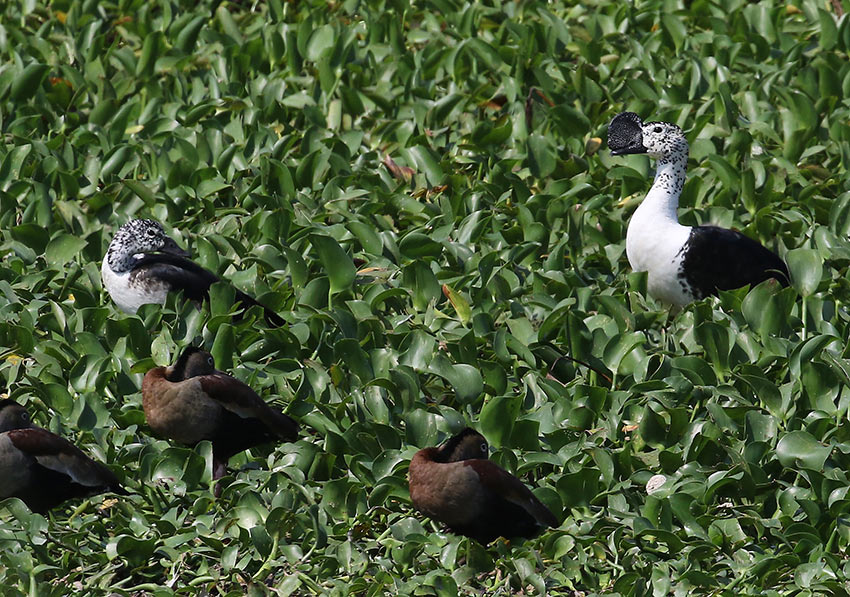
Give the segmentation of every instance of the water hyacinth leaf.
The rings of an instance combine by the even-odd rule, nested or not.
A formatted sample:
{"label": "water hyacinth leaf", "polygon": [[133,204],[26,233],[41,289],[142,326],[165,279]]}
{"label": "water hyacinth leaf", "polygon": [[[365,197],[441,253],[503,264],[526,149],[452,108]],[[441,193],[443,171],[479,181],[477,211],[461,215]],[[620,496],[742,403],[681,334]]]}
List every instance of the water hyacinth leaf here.
{"label": "water hyacinth leaf", "polygon": [[837,42],[838,38],[838,29],[836,25],[835,20],[832,14],[822,9],[818,9],[818,13],[820,29],[820,34],[818,40],[822,49],[829,50],[833,48]]}
{"label": "water hyacinth leaf", "polygon": [[132,149],[128,146],[124,145],[116,148],[108,155],[106,156],[101,169],[101,178],[105,180],[125,165],[127,161],[132,154]]}
{"label": "water hyacinth leaf", "polygon": [[443,249],[443,246],[426,235],[419,233],[412,233],[405,236],[399,243],[399,251],[406,257],[413,259],[420,259],[428,257],[432,258],[439,257]]}
{"label": "water hyacinth leaf", "polygon": [[812,295],[817,288],[822,276],[823,268],[823,263],[818,251],[814,249],[799,248],[789,251],[786,255],[786,259],[795,289],[804,297]]}
{"label": "water hyacinth leaf", "polygon": [[225,371],[230,370],[233,366],[233,358],[235,345],[234,330],[233,326],[225,323],[219,326],[210,352],[215,360],[216,368]]}
{"label": "water hyacinth leaf", "polygon": [[340,359],[344,360],[353,373],[358,376],[363,384],[374,378],[374,372],[368,358],[368,356],[354,339],[343,339],[336,343],[335,350]]}
{"label": "water hyacinth leaf", "polygon": [[356,269],[351,259],[335,239],[327,236],[315,234],[310,237],[312,245],[316,250],[323,267],[330,281],[330,290],[332,294],[348,288],[352,285],[356,276]]}
{"label": "water hyacinth leaf", "polygon": [[156,61],[159,57],[162,45],[164,41],[162,32],[158,31],[153,31],[146,36],[142,46],[142,51],[136,66],[136,76],[148,77],[153,74]]}
{"label": "water hyacinth leaf", "polygon": [[485,403],[481,411],[480,419],[481,431],[495,447],[505,446],[510,437],[516,417],[519,413],[520,401],[513,397],[494,397]]}
{"label": "water hyacinth leaf", "polygon": [[333,45],[335,39],[335,35],[333,27],[329,25],[325,25],[316,29],[311,36],[306,49],[306,59],[313,61],[317,61],[321,55]]}
{"label": "water hyacinth leaf", "polygon": [[126,179],[121,182],[144,202],[144,203],[149,205],[153,203],[155,197],[153,191],[146,185],[139,181]]}
{"label": "water hyacinth leaf", "polygon": [[805,431],[791,431],[782,436],[776,446],[776,455],[782,465],[789,468],[803,468],[816,471],[822,470],[825,462],[831,451],[830,447],[826,446],[819,442],[809,433]]}
{"label": "water hyacinth leaf", "polygon": [[445,174],[440,164],[439,156],[430,148],[425,146],[420,145],[407,150],[417,166],[417,170],[424,172],[429,185],[434,186],[442,184],[445,179]]}
{"label": "water hyacinth leaf", "polygon": [[687,30],[685,25],[679,17],[669,13],[662,15],[662,23],[666,32],[669,34],[672,39],[677,50],[681,49],[684,42],[687,37]]}
{"label": "water hyacinth leaf", "polygon": [[729,366],[729,355],[730,347],[729,336],[725,327],[711,322],[705,322],[696,327],[695,332],[695,337],[704,349],[707,357],[718,372],[724,372],[728,370]]}
{"label": "water hyacinth leaf", "polygon": [[194,48],[201,30],[207,19],[203,16],[196,16],[183,27],[178,34],[176,40],[175,47],[184,52],[188,52]]}
{"label": "water hyacinth leaf", "polygon": [[161,366],[170,366],[172,363],[171,353],[172,343],[171,339],[165,334],[162,334],[155,337],[151,343],[151,357],[156,365]]}
{"label": "water hyacinth leaf", "polygon": [[554,170],[556,166],[556,150],[550,138],[549,138],[538,133],[534,133],[528,136],[527,145],[529,164],[532,174],[539,178],[543,178],[551,174]]}
{"label": "water hyacinth leaf", "polygon": [[787,315],[781,308],[776,299],[776,291],[778,286],[775,282],[768,280],[758,285],[750,291],[744,299],[741,306],[742,311],[749,324],[763,335],[768,335],[777,333],[786,321]]}
{"label": "water hyacinth leaf", "polygon": [[33,63],[24,68],[22,72],[13,79],[10,90],[10,100],[15,101],[34,96],[36,91],[41,85],[49,72],[49,66],[45,64]]}
{"label": "water hyacinth leaf", "polygon": [[450,301],[462,323],[467,324],[471,316],[471,309],[468,301],[458,292],[445,284],[442,287],[443,293]]}
{"label": "water hyacinth leaf", "polygon": [[383,243],[380,236],[376,232],[374,228],[362,222],[356,221],[348,223],[349,228],[359,240],[364,251],[373,255],[381,255],[383,248]]}
{"label": "water hyacinth leaf", "polygon": [[432,302],[436,302],[441,296],[439,281],[426,262],[420,261],[416,261],[404,269],[403,279],[406,286],[413,290],[413,304],[416,309],[421,310],[425,310]]}
{"label": "water hyacinth leaf", "polygon": [[477,368],[471,365],[462,363],[453,365],[451,374],[449,380],[454,388],[459,401],[463,403],[471,402],[480,396],[483,390],[483,379],[481,374]]}
{"label": "water hyacinth leaf", "polygon": [[60,266],[65,264],[74,259],[79,253],[88,243],[84,239],[63,233],[50,240],[45,249],[45,259],[50,266]]}
{"label": "water hyacinth leaf", "polygon": [[603,357],[606,366],[612,371],[617,371],[624,358],[633,350],[647,340],[645,336],[642,332],[633,332],[611,338],[605,347]]}

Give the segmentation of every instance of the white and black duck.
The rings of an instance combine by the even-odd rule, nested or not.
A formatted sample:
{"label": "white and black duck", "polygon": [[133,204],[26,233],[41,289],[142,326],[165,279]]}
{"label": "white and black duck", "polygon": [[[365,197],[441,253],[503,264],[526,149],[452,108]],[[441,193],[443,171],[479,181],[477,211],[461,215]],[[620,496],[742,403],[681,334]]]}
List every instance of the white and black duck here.
{"label": "white and black duck", "polygon": [[626,238],[626,253],[634,271],[648,271],[648,291],[653,297],[680,307],[718,292],[757,284],[772,277],[785,287],[790,283],[788,268],[780,257],[754,240],[736,231],[714,226],[683,226],[678,222],[677,210],[686,175],[689,145],[681,129],[674,124],[663,122],[645,122],[634,112],[622,112],[611,121],[608,131],[608,142],[612,155],[645,154],[658,160],[653,185],[629,222]]}
{"label": "white and black duck", "polygon": [[[133,219],[119,228],[109,245],[102,264],[101,274],[104,286],[115,303],[124,312],[135,313],[142,304],[164,304],[168,292],[182,290],[187,298],[199,301],[207,298],[210,285],[219,281],[219,277],[188,259],[189,253],[179,247],[175,241],[167,235],[159,222],[147,219]],[[244,306],[261,305],[266,319],[272,325],[283,326],[284,319],[245,293],[235,289],[235,299]]]}

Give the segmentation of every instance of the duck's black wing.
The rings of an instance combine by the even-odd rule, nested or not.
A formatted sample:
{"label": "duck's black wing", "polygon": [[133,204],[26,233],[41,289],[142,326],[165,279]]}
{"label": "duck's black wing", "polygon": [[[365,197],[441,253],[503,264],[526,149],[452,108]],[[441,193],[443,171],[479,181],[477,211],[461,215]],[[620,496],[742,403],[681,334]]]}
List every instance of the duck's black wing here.
{"label": "duck's black wing", "polygon": [[[146,254],[138,259],[132,270],[131,279],[140,276],[167,284],[171,290],[182,290],[185,296],[193,300],[204,300],[208,298],[209,289],[212,284],[221,280],[217,275],[186,258],[175,255],[163,253]],[[235,299],[246,307],[257,305],[263,309],[266,321],[271,325],[279,327],[284,325],[285,321],[276,313],[249,295],[235,288]]]}
{"label": "duck's black wing", "polygon": [[89,496],[108,491],[124,495],[127,494],[113,473],[104,465],[92,460],[78,448],[65,439],[40,428],[8,430],[7,434],[13,446],[31,460],[32,483],[14,494],[23,500],[33,511],[44,512],[69,499]]}
{"label": "duck's black wing", "polygon": [[736,231],[713,226],[699,226],[692,228],[690,235],[682,250],[683,259],[679,275],[697,298],[718,294],[718,290],[730,290],[749,285],[754,286],[767,279],[774,278],[783,286],[790,285],[790,275],[786,264],[779,256],[756,241]]}
{"label": "duck's black wing", "polygon": [[295,441],[298,436],[299,425],[290,417],[268,404],[251,388],[239,380],[222,372],[197,377],[206,396],[223,407],[222,422],[212,444],[215,452],[225,463],[232,455],[254,446],[273,441]]}
{"label": "duck's black wing", "polygon": [[480,511],[465,524],[450,526],[454,532],[472,537],[483,544],[487,544],[500,536],[512,539],[518,537],[532,538],[548,527],[557,527],[560,523],[553,513],[541,502],[522,481],[490,461],[482,459],[463,460],[464,465],[472,468],[477,475],[481,486],[482,501],[478,505]]}

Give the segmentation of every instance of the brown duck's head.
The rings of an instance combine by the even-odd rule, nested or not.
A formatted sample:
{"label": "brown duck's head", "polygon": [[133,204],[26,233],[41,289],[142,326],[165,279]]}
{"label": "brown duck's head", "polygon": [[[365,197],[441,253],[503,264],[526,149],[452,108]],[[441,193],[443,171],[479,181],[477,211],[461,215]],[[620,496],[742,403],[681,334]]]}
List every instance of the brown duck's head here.
{"label": "brown duck's head", "polygon": [[210,353],[199,348],[190,346],[185,349],[175,364],[167,369],[167,377],[170,381],[175,382],[182,381],[194,377],[213,374],[216,372],[214,360]]}
{"label": "brown duck's head", "polygon": [[472,459],[487,459],[489,455],[489,447],[486,439],[478,432],[468,427],[445,442],[438,449],[438,454],[436,460],[440,462],[455,462]]}
{"label": "brown duck's head", "polygon": [[24,429],[33,427],[29,414],[24,407],[13,400],[9,399],[0,401],[0,433],[16,429]]}

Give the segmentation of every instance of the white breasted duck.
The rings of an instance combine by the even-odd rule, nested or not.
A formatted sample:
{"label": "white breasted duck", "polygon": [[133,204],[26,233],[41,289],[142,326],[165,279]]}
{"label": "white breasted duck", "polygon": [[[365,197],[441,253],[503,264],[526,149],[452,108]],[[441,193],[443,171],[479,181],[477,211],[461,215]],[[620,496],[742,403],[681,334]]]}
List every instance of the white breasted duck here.
{"label": "white breasted duck", "polygon": [[[189,253],[178,246],[176,242],[167,235],[159,222],[147,219],[134,219],[121,226],[109,244],[101,269],[102,281],[110,296],[121,310],[128,313],[135,313],[142,304],[164,304],[168,292],[182,290],[186,297],[199,301],[205,299],[212,284],[219,281],[219,277],[188,259]],[[280,316],[243,292],[235,290],[235,298],[245,306],[260,305],[269,324],[281,327],[285,322]]]}
{"label": "white breasted duck", "polygon": [[422,449],[415,454],[409,466],[409,489],[412,503],[416,509],[430,517],[447,525],[451,532],[470,537],[485,545],[501,536],[510,539],[519,537],[532,538],[548,527],[557,527],[559,522],[552,512],[517,478],[488,459],[489,449],[485,438],[471,428],[467,428],[439,446]]}
{"label": "white breasted duck", "polygon": [[630,218],[626,238],[626,250],[629,262],[634,271],[648,271],[648,291],[654,297],[680,307],[718,292],[757,284],[772,277],[785,287],[790,283],[788,268],[780,257],[754,240],[736,231],[714,226],[684,226],[679,223],[677,213],[679,199],[685,180],[689,146],[681,129],[674,124],[663,122],[644,122],[636,113],[624,112],[614,117],[608,128],[608,142],[612,155],[645,154],[658,160],[654,183],[641,204]]}
{"label": "white breasted duck", "polygon": [[14,401],[8,399],[0,401],[0,499],[18,497],[34,512],[43,513],[70,499],[90,496],[109,491],[126,495],[117,478],[106,466],[92,460],[67,440],[48,431],[34,426],[26,409]]}
{"label": "white breasted duck", "polygon": [[[191,446],[206,439],[212,443],[214,463],[213,477],[216,481],[225,474],[227,461],[234,455],[252,447],[271,442],[293,441],[297,439],[299,426],[293,419],[269,405],[248,386],[239,380],[216,369],[212,354],[195,347],[187,347],[173,366],[150,369],[144,377],[142,385],[143,407],[148,424],[157,435]],[[217,485],[215,493],[221,492]]]}

